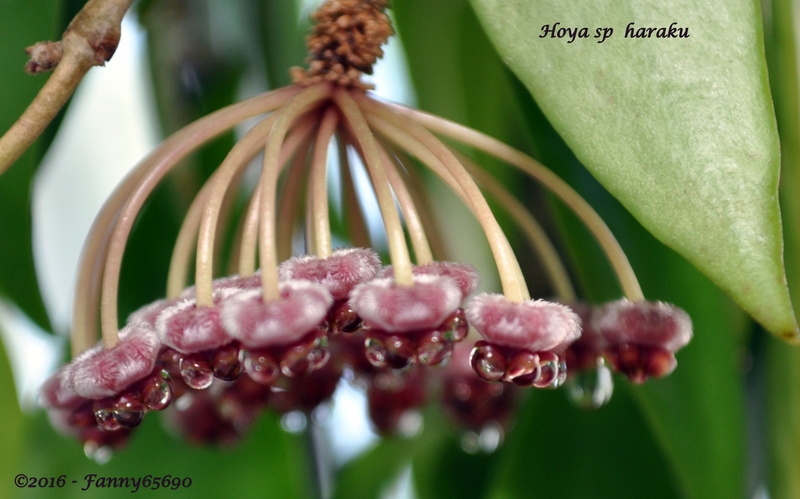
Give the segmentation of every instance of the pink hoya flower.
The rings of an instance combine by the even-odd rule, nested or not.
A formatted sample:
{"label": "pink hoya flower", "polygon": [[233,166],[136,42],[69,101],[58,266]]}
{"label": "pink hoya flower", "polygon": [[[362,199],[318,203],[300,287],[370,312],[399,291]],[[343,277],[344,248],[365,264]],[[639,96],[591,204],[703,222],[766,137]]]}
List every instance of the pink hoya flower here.
{"label": "pink hoya flower", "polygon": [[512,381],[520,386],[553,387],[560,386],[566,377],[566,364],[563,359],[563,350],[581,335],[580,318],[568,307],[555,303],[539,300],[512,302],[503,295],[483,293],[472,299],[466,309],[467,319],[486,340],[478,342],[472,352],[470,362],[478,374],[486,380],[493,381],[497,380]]}
{"label": "pink hoya flower", "polygon": [[113,348],[105,349],[99,345],[83,353],[72,362],[69,370],[72,386],[76,393],[82,397],[97,399],[118,394],[136,382],[144,378],[152,372],[160,349],[161,344],[152,328],[141,323],[136,325],[127,327],[120,331],[120,341]]}
{"label": "pink hoya flower", "polygon": [[489,342],[494,344],[528,350],[535,352],[557,350],[578,339],[581,333],[580,318],[567,306],[542,300],[532,300],[520,303],[511,302],[502,295],[483,293],[473,298],[465,310],[468,322]]}
{"label": "pink hoya flower", "polygon": [[[415,265],[412,270],[414,275],[428,275],[448,277],[454,280],[462,293],[462,297],[466,297],[476,289],[479,283],[479,275],[473,266],[464,263],[437,261],[419,265]],[[394,277],[393,267],[391,265],[384,268],[378,275],[378,277]]]}
{"label": "pink hoya flower", "polygon": [[310,331],[320,325],[325,317],[333,301],[331,296],[323,286],[307,281],[294,280],[280,283],[280,298],[269,302],[263,302],[260,290],[254,290],[241,293],[223,302],[220,314],[222,324],[228,333],[247,347],[256,348],[274,345],[285,345],[299,340]]}
{"label": "pink hoya flower", "polygon": [[415,275],[413,286],[400,286],[391,278],[375,279],[357,286],[351,293],[350,302],[356,312],[373,327],[390,332],[399,332],[435,328],[457,309],[462,299],[462,294],[455,281],[447,277],[427,275]]}
{"label": "pink hoya flower", "polygon": [[194,299],[183,299],[163,309],[156,319],[155,326],[156,333],[164,344],[182,353],[191,353],[206,350],[215,349],[233,341],[232,337],[226,332],[221,323],[220,316],[220,306],[206,307],[197,307]]}
{"label": "pink hoya flower", "polygon": [[592,317],[592,327],[600,333],[607,343],[606,356],[616,370],[626,374],[633,382],[640,383],[650,377],[661,377],[673,371],[677,363],[674,353],[688,343],[692,336],[692,325],[688,314],[674,305],[662,302],[635,302],[624,299],[606,304],[595,312]]}
{"label": "pink hoya flower", "polygon": [[361,248],[344,248],[335,250],[330,257],[321,259],[311,255],[296,256],[282,263],[279,269],[281,280],[308,280],[319,284],[326,288],[334,300],[346,299],[351,289],[358,284],[368,281],[373,278],[381,267],[380,259],[374,250]]}
{"label": "pink hoya flower", "polygon": [[428,365],[440,364],[451,354],[453,344],[463,339],[467,332],[467,326],[460,307],[462,294],[455,280],[445,276],[414,274],[412,286],[398,285],[393,278],[378,278],[358,286],[351,292],[350,305],[361,317],[367,327],[365,345],[367,359],[376,367],[402,368],[416,361]]}

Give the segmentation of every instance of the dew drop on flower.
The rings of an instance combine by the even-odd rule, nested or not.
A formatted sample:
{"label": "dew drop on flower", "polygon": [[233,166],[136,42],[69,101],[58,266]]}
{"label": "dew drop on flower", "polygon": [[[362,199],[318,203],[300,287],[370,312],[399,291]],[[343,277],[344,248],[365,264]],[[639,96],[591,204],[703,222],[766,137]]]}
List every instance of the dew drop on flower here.
{"label": "dew drop on flower", "polygon": [[106,398],[94,402],[93,406],[93,410],[98,427],[106,431],[114,431],[120,429],[121,425],[115,420],[113,413],[113,398]]}
{"label": "dew drop on flower", "polygon": [[231,344],[218,348],[215,352],[213,357],[212,364],[214,376],[219,379],[227,381],[232,381],[237,379],[241,375],[242,367],[239,357],[239,347],[235,344]]}
{"label": "dew drop on flower", "polygon": [[448,356],[450,352],[447,341],[444,334],[439,331],[432,331],[421,338],[418,343],[416,352],[417,360],[424,365],[437,365],[444,361]]}
{"label": "dew drop on flower", "polygon": [[113,418],[121,427],[132,428],[137,426],[142,422],[146,410],[140,399],[131,394],[123,394],[117,398],[112,407]]}
{"label": "dew drop on flower", "polygon": [[384,344],[387,352],[386,361],[389,366],[396,369],[401,369],[412,363],[416,353],[416,346],[414,340],[404,335],[391,335],[384,340]]}
{"label": "dew drop on flower", "polygon": [[172,390],[169,375],[164,369],[153,375],[148,378],[143,382],[141,390],[141,399],[146,408],[150,410],[162,410],[168,406],[172,399]]}
{"label": "dew drop on flower", "polygon": [[244,368],[249,377],[254,381],[263,385],[271,385],[280,374],[280,367],[273,357],[265,353],[257,351],[243,351],[244,363]]}
{"label": "dew drop on flower", "polygon": [[528,351],[519,351],[510,358],[505,375],[505,380],[513,380],[522,377],[531,377],[532,381],[538,379],[541,375],[541,368],[538,355]]}
{"label": "dew drop on flower", "polygon": [[330,358],[330,351],[328,350],[326,341],[321,341],[316,343],[308,353],[307,355],[307,359],[310,365],[311,370],[315,370],[324,366]]}
{"label": "dew drop on flower", "polygon": [[578,372],[571,376],[568,385],[568,398],[577,406],[584,409],[597,409],[607,404],[610,400],[613,393],[613,379],[610,370],[602,359],[598,359],[597,366],[585,369]]}
{"label": "dew drop on flower", "polygon": [[565,363],[559,359],[557,355],[547,352],[540,355],[541,374],[539,378],[533,382],[533,386],[540,388],[557,388],[563,384],[566,378],[567,371]]}
{"label": "dew drop on flower", "polygon": [[333,314],[333,325],[336,331],[347,333],[352,333],[357,331],[361,326],[361,320],[357,313],[352,308],[346,300],[340,304],[336,308]]}
{"label": "dew drop on flower", "polygon": [[495,381],[499,380],[504,376],[506,369],[506,362],[505,358],[498,348],[484,342],[478,342],[472,352],[470,358],[470,362],[473,368],[478,374],[482,378],[488,381]]}
{"label": "dew drop on flower", "polygon": [[375,367],[381,368],[387,366],[387,352],[382,342],[378,338],[370,337],[365,340],[365,355],[368,361]]}
{"label": "dew drop on flower", "polygon": [[212,366],[204,356],[200,355],[187,355],[180,360],[180,373],[183,380],[189,387],[199,390],[208,388],[212,383],[214,379],[214,374]]}
{"label": "dew drop on flower", "polygon": [[280,369],[283,374],[288,377],[298,377],[306,374],[313,370],[310,360],[310,351],[307,345],[302,344],[293,346],[286,351],[282,357],[280,363]]}

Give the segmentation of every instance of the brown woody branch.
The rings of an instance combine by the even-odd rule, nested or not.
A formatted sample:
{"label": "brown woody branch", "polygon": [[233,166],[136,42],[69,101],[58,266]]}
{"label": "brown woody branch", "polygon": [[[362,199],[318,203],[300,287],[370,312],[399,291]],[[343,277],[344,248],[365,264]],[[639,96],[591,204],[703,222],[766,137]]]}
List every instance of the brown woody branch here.
{"label": "brown woody branch", "polygon": [[111,58],[119,42],[122,18],[134,0],[89,0],[84,7],[70,23],[58,42],[40,42],[26,49],[30,59],[24,69],[32,75],[54,69],[51,76],[22,115],[0,139],[0,175],[23,154],[38,137],[65,104],[91,66],[102,65]]}

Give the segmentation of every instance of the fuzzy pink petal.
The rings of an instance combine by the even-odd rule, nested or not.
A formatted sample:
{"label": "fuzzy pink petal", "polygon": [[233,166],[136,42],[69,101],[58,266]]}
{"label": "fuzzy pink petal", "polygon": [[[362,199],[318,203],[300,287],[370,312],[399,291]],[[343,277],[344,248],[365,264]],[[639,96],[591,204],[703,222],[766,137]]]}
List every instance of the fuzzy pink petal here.
{"label": "fuzzy pink petal", "polygon": [[674,305],[662,302],[633,302],[623,299],[605,305],[595,312],[592,319],[592,326],[601,333],[608,343],[612,345],[627,343],[659,347],[669,351],[674,352],[687,344],[692,336],[692,325],[691,320],[686,312]]}
{"label": "fuzzy pink petal", "polygon": [[[224,277],[216,279],[212,282],[212,290],[215,301],[219,301],[239,292],[259,288],[261,285],[261,276],[259,271],[253,275],[244,277],[236,275]],[[196,286],[190,286],[183,291],[179,296],[180,299],[192,299],[196,298]]]}
{"label": "fuzzy pink petal", "polygon": [[525,349],[536,352],[557,350],[576,340],[581,335],[580,319],[568,306],[542,300],[532,300],[519,303],[509,301],[504,295],[483,293],[476,296],[471,300],[465,310],[468,322],[479,331],[488,342],[500,345]]}
{"label": "fuzzy pink petal", "polygon": [[220,320],[220,309],[219,305],[211,307],[197,307],[194,299],[184,299],[163,310],[156,321],[155,330],[160,340],[166,345],[184,353],[192,353],[217,348],[231,342],[233,338],[229,336],[223,327]]}
{"label": "fuzzy pink petal", "polygon": [[[461,291],[463,298],[472,293],[477,288],[480,279],[477,271],[470,265],[457,262],[453,262],[437,261],[415,266],[412,269],[414,275],[429,275],[450,277],[455,281]],[[394,277],[393,266],[387,266],[379,273],[379,277]]]}
{"label": "fuzzy pink petal", "polygon": [[112,349],[104,349],[100,344],[85,352],[72,361],[71,381],[75,391],[81,396],[93,399],[98,399],[117,394],[151,373],[155,364],[161,344],[152,328],[141,323],[135,326],[129,326],[120,331],[120,341]]}
{"label": "fuzzy pink petal", "polygon": [[333,301],[331,296],[323,286],[306,281],[287,281],[280,284],[280,298],[263,303],[261,290],[245,291],[222,303],[220,316],[224,327],[232,337],[236,338],[249,348],[291,344],[322,323]]}
{"label": "fuzzy pink petal", "polygon": [[61,367],[51,376],[44,382],[39,391],[38,397],[40,405],[46,408],[71,409],[75,407],[84,400],[81,396],[76,393],[72,384],[71,375],[72,364],[68,364]]}
{"label": "fuzzy pink petal", "polygon": [[355,285],[365,282],[373,278],[381,266],[380,258],[373,250],[361,248],[346,248],[335,250],[329,258],[322,259],[309,255],[296,256],[282,263],[279,269],[281,280],[306,280],[318,283],[326,288],[335,300],[344,299]]}
{"label": "fuzzy pink petal", "polygon": [[162,311],[169,306],[176,302],[173,300],[162,299],[144,306],[131,313],[127,319],[127,325],[133,325],[143,323],[152,327],[154,326],[157,318]]}
{"label": "fuzzy pink petal", "polygon": [[400,286],[391,278],[376,279],[359,285],[352,290],[349,303],[365,322],[389,332],[397,332],[436,328],[461,304],[462,296],[458,286],[454,280],[447,277],[421,275],[414,277],[413,286]]}

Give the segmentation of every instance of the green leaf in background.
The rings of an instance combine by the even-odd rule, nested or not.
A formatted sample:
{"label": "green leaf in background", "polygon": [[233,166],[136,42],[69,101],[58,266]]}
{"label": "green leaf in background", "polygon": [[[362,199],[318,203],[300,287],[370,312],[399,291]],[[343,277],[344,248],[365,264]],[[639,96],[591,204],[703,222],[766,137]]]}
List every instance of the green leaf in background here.
{"label": "green leaf in background", "polygon": [[[800,83],[798,79],[798,66],[796,2],[791,0],[763,1],[765,42],[772,90],[781,143],[781,204],[785,230],[787,273],[792,284],[800,282],[800,184]],[[800,497],[800,475],[797,471],[797,464],[800,459],[800,389],[795,382],[800,374],[800,350],[787,348],[772,340],[765,345],[763,357],[767,384],[767,408],[766,415],[769,438],[769,489],[774,497]],[[800,307],[800,292],[793,293],[795,308]]]}
{"label": "green leaf in background", "polygon": [[[778,166],[778,140],[767,82],[759,15],[755,2],[742,0],[720,3],[699,3],[686,0],[655,2],[632,0],[612,3],[509,0],[472,0],[478,14],[503,57],[527,87],[557,131],[602,184],[657,238],[683,255],[733,297],[746,311],[779,337],[796,341],[800,335],[789,296],[783,264],[781,223],[777,196]],[[671,27],[686,29],[687,38],[638,38],[627,37],[626,28]],[[544,27],[586,29],[584,38],[541,37]],[[613,34],[604,40],[594,38],[598,28],[613,28]]]}
{"label": "green leaf in background", "polygon": [[[40,326],[49,330],[49,321],[40,295],[33,262],[31,215],[30,210],[32,182],[36,168],[46,147],[47,138],[42,138],[0,178],[0,261],[0,293],[10,299]],[[4,133],[22,113],[46,79],[47,75],[32,76],[25,73],[22,68],[27,60],[24,48],[37,42],[59,37],[62,2],[58,0],[2,0],[0,4],[0,72],[0,94],[4,100],[0,110],[0,134]]]}
{"label": "green leaf in background", "polygon": [[[22,457],[16,464],[16,472],[38,477],[66,475],[69,479],[63,488],[43,488],[25,490],[23,495],[11,495],[2,497],[83,498],[118,498],[139,496],[150,497],[166,496],[174,498],[223,497],[251,497],[286,498],[313,497],[310,476],[310,466],[302,437],[282,431],[276,415],[263,415],[240,442],[227,445],[194,445],[164,429],[162,423],[163,414],[154,413],[148,415],[124,448],[114,453],[108,462],[102,465],[84,457],[81,443],[74,439],[57,434],[44,415],[30,421],[28,433],[24,435],[27,445]],[[103,477],[137,478],[170,476],[191,479],[190,487],[161,488],[156,491],[138,489],[135,494],[132,487],[101,488],[97,487],[80,490],[86,486],[85,477],[91,474]],[[10,474],[3,482],[10,482],[14,475]]]}
{"label": "green leaf in background", "polygon": [[4,477],[0,482],[0,497],[13,497],[14,487],[11,478],[21,471],[17,467],[23,444],[24,429],[26,422],[19,408],[11,368],[3,340],[0,337],[0,376],[4,381],[0,386],[0,424],[0,442],[3,442],[3,451],[0,455],[0,476]]}

